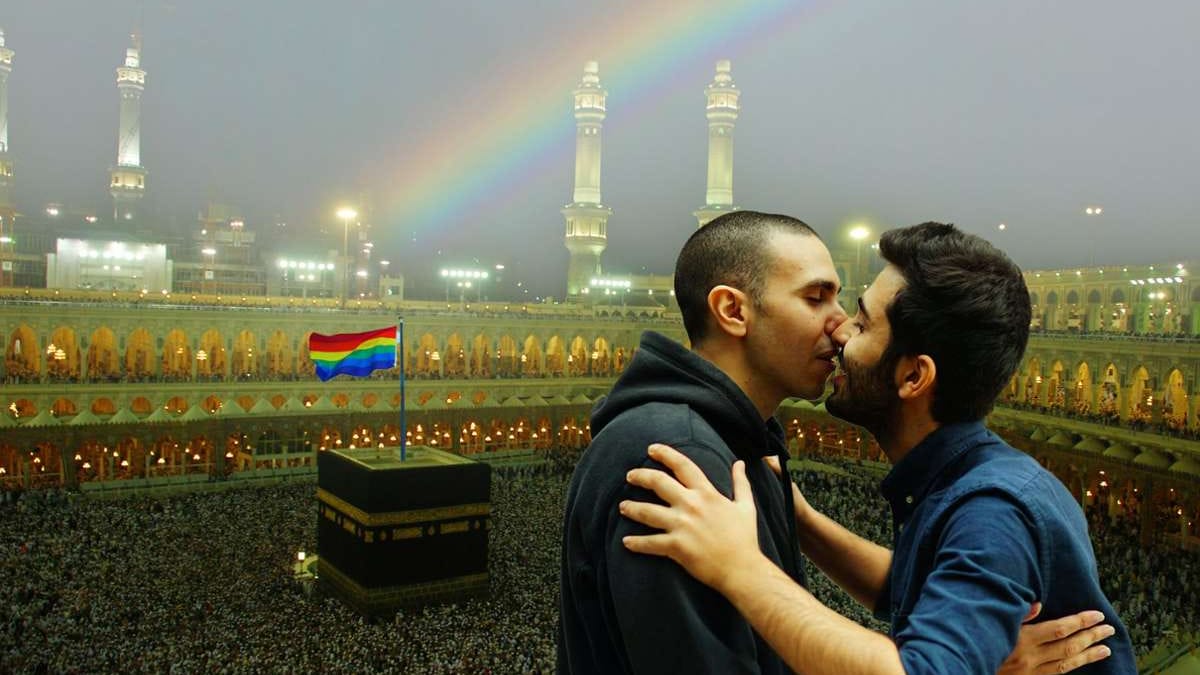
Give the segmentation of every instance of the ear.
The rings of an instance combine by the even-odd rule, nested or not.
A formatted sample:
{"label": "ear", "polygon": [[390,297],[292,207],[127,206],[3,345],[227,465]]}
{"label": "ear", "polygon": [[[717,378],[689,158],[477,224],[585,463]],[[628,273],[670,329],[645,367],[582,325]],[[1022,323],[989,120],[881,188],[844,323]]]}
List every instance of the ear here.
{"label": "ear", "polygon": [[924,354],[902,357],[898,360],[896,375],[898,397],[903,400],[912,400],[927,396],[932,396],[936,383],[936,365],[932,358]]}
{"label": "ear", "polygon": [[726,285],[718,285],[711,289],[707,296],[707,302],[710,313],[718,329],[725,334],[737,337],[744,337],[748,329],[748,314],[750,310],[750,304],[745,293],[733,287]]}

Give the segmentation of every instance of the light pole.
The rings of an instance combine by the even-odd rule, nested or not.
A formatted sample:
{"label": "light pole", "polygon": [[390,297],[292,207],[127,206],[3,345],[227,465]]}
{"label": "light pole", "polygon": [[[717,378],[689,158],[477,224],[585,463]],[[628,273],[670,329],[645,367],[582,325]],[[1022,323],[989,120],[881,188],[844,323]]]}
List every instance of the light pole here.
{"label": "light pole", "polygon": [[349,291],[349,270],[348,247],[348,232],[350,221],[357,218],[358,214],[355,209],[348,207],[341,207],[336,211],[336,216],[343,221],[344,231],[342,252],[343,262],[343,275],[342,304],[344,307]]}
{"label": "light pole", "polygon": [[862,274],[861,261],[861,249],[862,243],[870,234],[870,230],[864,226],[854,226],[850,231],[849,235],[856,243],[856,266],[855,268],[856,282],[862,284],[857,275]]}
{"label": "light pole", "polygon": [[[1099,206],[1089,206],[1084,209],[1085,215],[1089,217],[1097,217],[1103,213],[1103,208]],[[1094,259],[1095,236],[1087,236],[1089,243],[1089,266],[1095,266]]]}

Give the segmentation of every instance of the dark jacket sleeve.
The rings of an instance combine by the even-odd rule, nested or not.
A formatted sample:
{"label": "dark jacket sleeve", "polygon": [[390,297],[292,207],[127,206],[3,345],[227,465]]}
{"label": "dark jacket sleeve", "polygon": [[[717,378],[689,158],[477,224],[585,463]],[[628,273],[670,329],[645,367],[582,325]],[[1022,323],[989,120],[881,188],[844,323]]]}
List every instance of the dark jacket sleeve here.
{"label": "dark jacket sleeve", "polygon": [[[622,498],[662,503],[652,492],[626,485],[611,505],[611,514],[608,521],[606,558],[609,584],[619,627],[633,673],[759,673],[754,633],[732,605],[719,594],[691,577],[678,565],[667,558],[629,552],[620,541],[624,535],[650,533],[649,529],[620,516],[616,505]],[[674,446],[699,465],[718,490],[727,496],[732,495],[731,462],[716,451],[700,444]],[[645,466],[666,470],[661,464],[647,460]]]}

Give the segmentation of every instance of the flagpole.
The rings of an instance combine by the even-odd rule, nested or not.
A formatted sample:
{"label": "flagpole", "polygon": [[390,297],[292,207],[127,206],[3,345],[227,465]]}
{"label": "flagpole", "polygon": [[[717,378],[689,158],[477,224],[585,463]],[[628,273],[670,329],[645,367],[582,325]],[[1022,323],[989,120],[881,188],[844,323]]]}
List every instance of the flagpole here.
{"label": "flagpole", "polygon": [[399,372],[400,388],[400,446],[401,462],[406,461],[406,440],[407,436],[406,427],[405,372],[406,351],[404,345],[404,321],[402,316],[398,316],[398,342],[399,352],[398,357],[400,364]]}

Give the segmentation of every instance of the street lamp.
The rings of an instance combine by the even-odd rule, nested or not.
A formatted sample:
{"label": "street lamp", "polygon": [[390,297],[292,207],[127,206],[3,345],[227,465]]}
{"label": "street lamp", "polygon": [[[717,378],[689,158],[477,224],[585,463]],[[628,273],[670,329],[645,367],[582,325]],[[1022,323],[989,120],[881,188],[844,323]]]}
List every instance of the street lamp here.
{"label": "street lamp", "polygon": [[[1103,214],[1103,208],[1099,206],[1089,206],[1084,209],[1084,214],[1090,217],[1095,217]],[[1087,238],[1089,242],[1089,266],[1094,266],[1094,253],[1095,237],[1089,235]]]}
{"label": "street lamp", "polygon": [[343,307],[349,291],[349,282],[348,271],[349,267],[348,250],[348,232],[350,221],[358,217],[358,213],[355,209],[348,207],[341,207],[336,212],[336,216],[343,221],[344,228],[343,245],[342,251],[343,257],[343,291],[342,295]]}
{"label": "street lamp", "polygon": [[[449,294],[450,284],[454,281],[458,289],[468,289],[474,286],[477,290],[477,301],[481,298],[483,283],[489,279],[490,274],[487,270],[473,269],[454,269],[444,268],[439,270],[439,276],[445,281],[446,301],[449,302]],[[465,291],[460,290],[460,302],[465,301]]]}
{"label": "street lamp", "polygon": [[856,243],[856,274],[861,273],[861,247],[862,243],[870,234],[869,229],[863,226],[856,226],[850,230],[849,235]]}

